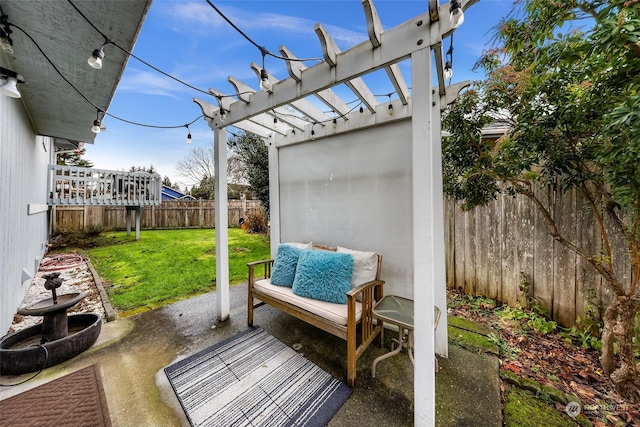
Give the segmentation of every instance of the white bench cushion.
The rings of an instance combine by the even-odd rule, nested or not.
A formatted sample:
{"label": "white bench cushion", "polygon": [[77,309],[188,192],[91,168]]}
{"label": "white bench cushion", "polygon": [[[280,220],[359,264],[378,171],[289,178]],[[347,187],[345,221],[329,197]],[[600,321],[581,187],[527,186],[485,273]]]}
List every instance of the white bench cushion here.
{"label": "white bench cushion", "polygon": [[[315,314],[335,323],[346,326],[348,318],[348,308],[347,304],[341,304],[331,303],[310,298],[303,297],[293,294],[292,289],[287,287],[272,285],[269,279],[255,280],[254,289],[260,292],[282,301],[289,303]],[[356,302],[356,321],[360,320],[362,312],[361,302]]]}

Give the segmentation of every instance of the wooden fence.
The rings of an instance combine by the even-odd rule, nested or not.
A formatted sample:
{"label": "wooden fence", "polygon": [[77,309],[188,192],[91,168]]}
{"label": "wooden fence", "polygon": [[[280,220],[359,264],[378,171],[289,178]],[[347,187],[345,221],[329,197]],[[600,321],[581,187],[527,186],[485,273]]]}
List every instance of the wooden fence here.
{"label": "wooden fence", "polygon": [[[594,268],[583,259],[567,249],[551,237],[544,219],[527,197],[503,195],[488,206],[465,212],[461,211],[456,203],[450,200],[445,203],[445,216],[447,222],[445,230],[447,273],[447,286],[464,289],[465,293],[490,297],[511,305],[518,303],[526,305],[527,296],[535,298],[560,325],[572,326],[577,318],[584,318],[585,310],[589,304],[597,308],[596,316],[601,316],[613,296]],[[537,190],[540,198],[549,206],[560,232],[593,254],[602,254],[601,238],[592,212],[576,192],[556,193],[550,187]],[[614,265],[617,269],[616,274],[623,279],[628,289],[630,276],[628,256],[621,236],[610,234]]]}
{"label": "wooden fence", "polygon": [[[164,201],[158,206],[147,207],[142,210],[141,223],[141,229],[209,228],[214,228],[215,220],[215,213],[214,200],[181,200],[179,201]],[[54,206],[54,221],[53,228],[54,232],[84,230],[94,228],[98,228],[119,230],[126,229],[126,208],[122,206]],[[258,200],[229,200],[228,205],[228,221],[230,226],[238,226],[241,218],[246,218],[249,213],[262,209]]]}

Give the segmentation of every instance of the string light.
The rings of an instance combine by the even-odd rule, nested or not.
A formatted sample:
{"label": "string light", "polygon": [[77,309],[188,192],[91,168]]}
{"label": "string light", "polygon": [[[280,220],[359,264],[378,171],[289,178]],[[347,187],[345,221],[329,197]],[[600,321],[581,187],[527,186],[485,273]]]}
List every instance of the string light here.
{"label": "string light", "polygon": [[187,124],[183,125],[187,128],[188,132],[187,138],[186,141],[187,144],[191,144],[192,142],[192,137],[190,132],[189,125]]}
{"label": "string light", "polygon": [[212,95],[209,91],[198,88],[154,66],[111,40],[86,17],[71,0],[67,0],[70,5],[75,9],[82,18],[104,38],[105,42],[100,49],[95,49],[88,61],[91,64],[92,59],[97,52],[96,59],[99,55],[98,51],[102,50],[102,56],[100,59],[100,65],[104,56],[103,47],[108,44],[113,45],[129,56],[132,57],[148,67],[161,74],[181,84],[201,93],[211,96]]}
{"label": "string light", "polygon": [[446,53],[447,59],[444,69],[444,79],[447,80],[451,81],[453,74],[452,64],[453,60],[453,32],[450,37],[450,44],[449,48]]}
{"label": "string light", "polygon": [[451,80],[453,75],[452,65],[450,61],[446,61],[444,69],[444,76],[445,80]]}
{"label": "string light", "polygon": [[450,22],[453,29],[455,29],[462,25],[464,21],[464,14],[459,0],[450,0],[450,6],[449,10],[450,14]]}
{"label": "string light", "polygon": [[[15,24],[11,23],[8,24],[20,31],[30,40],[56,72],[72,89],[88,103],[99,112],[103,112],[105,116],[108,116],[116,120],[136,126],[160,129],[175,129],[185,126],[183,125],[170,125],[166,126],[146,124],[133,121],[111,114],[100,108],[78,89],[72,82],[68,80],[37,42],[26,30]],[[205,116],[201,114],[189,123],[190,125]],[[208,91],[207,94],[211,95]]]}
{"label": "string light", "polygon": [[264,65],[265,57],[266,55],[286,61],[296,61],[300,62],[305,61],[323,61],[323,58],[288,58],[280,55],[274,54],[262,46],[257,43],[248,36],[216,7],[210,0],[206,0],[209,5],[230,25],[249,42],[259,49],[262,55],[262,68],[260,72],[260,87],[262,91],[272,92],[272,86],[269,81],[269,77]]}
{"label": "string light", "polygon": [[102,59],[104,58],[104,54],[103,47],[99,47],[101,48],[99,49],[94,50],[92,54],[88,59],[88,63],[92,68],[97,69],[101,69],[102,67]]}
{"label": "string light", "polygon": [[101,131],[101,122],[99,118],[100,109],[97,109],[96,114],[96,120],[94,120],[93,125],[91,128],[91,131],[96,134],[100,133]]}
{"label": "string light", "polygon": [[268,74],[265,67],[265,58],[267,51],[264,47],[260,47],[260,49],[262,53],[262,68],[260,72],[260,86],[261,90],[269,92],[271,92],[271,85],[270,83]]}

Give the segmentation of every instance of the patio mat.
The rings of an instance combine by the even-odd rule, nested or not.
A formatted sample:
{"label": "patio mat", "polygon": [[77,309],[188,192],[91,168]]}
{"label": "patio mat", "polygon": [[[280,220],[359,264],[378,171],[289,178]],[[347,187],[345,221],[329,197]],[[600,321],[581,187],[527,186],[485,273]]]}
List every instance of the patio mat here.
{"label": "patio mat", "polygon": [[192,426],[325,426],[350,395],[351,389],[260,328],[252,328],[165,368],[165,372]]}
{"label": "patio mat", "polygon": [[0,401],[0,425],[16,427],[47,427],[51,426],[60,427],[76,426],[81,427],[110,427],[111,423],[101,380],[99,369],[96,365],[92,365],[9,398]]}

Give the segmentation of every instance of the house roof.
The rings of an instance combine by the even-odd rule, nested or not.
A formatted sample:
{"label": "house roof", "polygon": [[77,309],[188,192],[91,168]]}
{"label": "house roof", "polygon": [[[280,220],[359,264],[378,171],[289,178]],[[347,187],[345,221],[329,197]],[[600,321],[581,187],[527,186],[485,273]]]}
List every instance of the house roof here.
{"label": "house roof", "polygon": [[104,47],[105,56],[102,69],[96,70],[88,65],[87,60],[94,49],[98,49],[105,41],[101,33],[127,51],[132,50],[152,0],[100,1],[0,0],[0,7],[10,23],[13,53],[0,50],[0,65],[24,76],[25,83],[17,85],[22,96],[22,101],[36,134],[55,137],[56,145],[65,148],[77,146],[77,142],[93,143],[95,135],[90,129],[96,117],[97,109],[107,110],[130,56],[112,44]]}
{"label": "house roof", "polygon": [[194,199],[194,197],[185,194],[177,190],[167,186],[163,184],[162,187],[162,200],[169,200]]}

